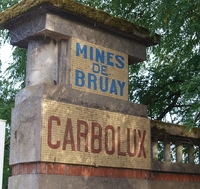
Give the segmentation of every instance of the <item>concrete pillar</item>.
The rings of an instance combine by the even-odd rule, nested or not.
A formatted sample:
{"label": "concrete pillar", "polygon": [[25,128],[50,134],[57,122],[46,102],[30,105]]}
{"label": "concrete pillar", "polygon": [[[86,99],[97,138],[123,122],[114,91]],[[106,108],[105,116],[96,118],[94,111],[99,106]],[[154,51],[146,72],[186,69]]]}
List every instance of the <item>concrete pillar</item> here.
{"label": "concrete pillar", "polygon": [[48,38],[46,39],[41,39],[30,41],[28,44],[28,57],[27,61],[26,82],[26,87],[36,85],[41,83],[52,84],[52,85],[57,82],[58,72],[58,43],[57,41],[53,39]]}
{"label": "concrete pillar", "polygon": [[[12,112],[10,163],[13,168],[13,175],[9,181],[9,189],[21,189],[90,188],[115,188],[115,182],[119,183],[119,188],[135,188],[133,179],[129,185],[126,174],[125,179],[118,180],[118,175],[122,173],[118,168],[127,169],[150,169],[151,165],[150,134],[150,121],[147,117],[147,106],[135,104],[128,101],[128,65],[146,60],[146,48],[155,44],[149,35],[149,31],[124,20],[113,17],[108,14],[72,1],[49,0],[29,2],[24,0],[1,15],[4,21],[0,26],[10,30],[11,44],[28,49],[26,73],[26,87],[17,94],[15,101],[15,106]],[[148,183],[139,182],[142,188],[148,187]],[[114,180],[110,177],[115,175]]]}
{"label": "concrete pillar", "polygon": [[191,144],[189,144],[187,145],[188,149],[188,162],[192,164],[194,163],[194,146]]}
{"label": "concrete pillar", "polygon": [[158,160],[158,139],[156,138],[155,137],[152,141],[152,156],[153,160]]}
{"label": "concrete pillar", "polygon": [[26,86],[32,86],[43,83],[54,85],[65,85],[70,88],[70,50],[71,46],[70,39],[66,40],[67,39],[59,39],[49,38],[49,37],[45,39],[41,38],[30,41],[28,44],[27,64],[26,71]]}
{"label": "concrete pillar", "polygon": [[182,150],[183,146],[181,142],[176,142],[176,162],[178,163],[182,163],[182,159],[183,149]]}
{"label": "concrete pillar", "polygon": [[170,147],[170,141],[166,139],[163,140],[164,148],[164,161],[170,162],[171,160]]}
{"label": "concrete pillar", "polygon": [[199,163],[197,164],[200,164],[200,145],[198,145],[198,161]]}

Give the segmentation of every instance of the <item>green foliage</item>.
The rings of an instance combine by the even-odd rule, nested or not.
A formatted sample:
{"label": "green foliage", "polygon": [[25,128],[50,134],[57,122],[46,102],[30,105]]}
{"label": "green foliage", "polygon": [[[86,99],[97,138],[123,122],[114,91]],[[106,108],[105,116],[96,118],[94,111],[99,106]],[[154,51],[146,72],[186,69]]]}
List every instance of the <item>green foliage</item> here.
{"label": "green foliage", "polygon": [[[2,189],[7,189],[8,187],[8,177],[11,176],[11,167],[9,166],[9,162],[10,140],[10,133],[11,115],[11,111],[14,106],[14,99],[16,94],[19,90],[20,88],[24,86],[25,68],[25,54],[22,49],[15,48],[13,52],[13,62],[9,64],[9,66],[4,74],[1,71],[1,59],[0,62],[0,119],[7,120],[6,135],[5,139],[4,160],[3,180],[3,184]],[[1,4],[0,5],[0,11],[2,11],[11,6],[12,6],[18,2],[18,0],[2,0]],[[9,42],[9,34],[7,30],[0,30],[0,38],[2,38],[1,42],[0,46],[1,45],[5,42]]]}
{"label": "green foliage", "polygon": [[5,147],[4,152],[4,160],[3,175],[3,188],[1,189],[7,189],[8,187],[8,179],[10,175],[11,177],[11,166],[9,166],[9,159],[10,143],[10,129],[8,126],[6,129]]}
{"label": "green foliage", "polygon": [[8,8],[21,1],[19,0],[1,0],[0,9],[0,11],[3,11]]}
{"label": "green foliage", "polygon": [[164,150],[164,145],[162,141],[158,141],[158,160],[160,161],[164,161],[164,153],[163,148]]}
{"label": "green foliage", "polygon": [[148,50],[148,57],[147,61],[139,64],[130,66],[130,78],[129,76],[130,84],[130,99],[131,101],[144,104],[148,106],[148,111],[150,119],[156,119],[164,121],[170,121],[173,123],[186,124],[190,128],[196,126],[200,126],[200,101],[199,97],[200,75],[199,76],[200,68],[200,56],[199,37],[200,25],[198,24],[200,17],[200,2],[193,0],[185,0],[181,1],[173,0],[169,1],[161,0],[138,0],[134,1],[128,0],[121,0],[103,1],[99,0],[93,1],[91,0],[77,1],[106,11],[116,16],[132,21],[137,24],[147,27],[153,36],[157,31],[161,36],[161,44]]}
{"label": "green foliage", "polygon": [[[10,84],[14,84],[13,85],[17,90],[17,91],[22,88],[25,87],[25,83],[26,69],[25,71],[26,65],[27,56],[26,51],[27,53],[26,49],[18,48],[14,48],[12,55],[13,57],[13,62],[9,64],[9,66],[6,70],[5,74],[6,74],[8,81],[9,79]],[[16,88],[16,84],[18,84],[17,87],[18,88]]]}
{"label": "green foliage", "polygon": [[10,141],[10,126],[9,128],[11,121],[11,111],[14,106],[14,100],[16,92],[16,88],[15,90],[10,84],[10,82],[0,75],[0,119],[2,119],[7,120],[7,124],[5,141],[4,156],[4,161],[3,180],[3,189],[7,189],[8,187],[8,178],[11,174],[11,168],[9,165],[9,159]]}
{"label": "green foliage", "polygon": [[[200,112],[200,99],[199,95],[200,75],[199,76],[200,68],[199,62],[200,60],[199,37],[200,25],[198,25],[200,6],[200,2],[187,0],[179,1],[171,0],[173,1],[143,1],[136,9],[143,15],[135,20],[148,28],[152,31],[152,34],[158,31],[162,36],[160,45],[150,49],[151,56],[146,63],[141,64],[139,75],[134,70],[138,69],[136,65],[131,66],[130,71],[130,86],[131,90],[130,95],[130,99],[147,105],[148,107],[149,115],[152,119],[156,119],[166,121],[166,116],[169,115],[173,123],[185,124],[190,127],[199,126]],[[143,2],[146,4],[145,11],[144,6]]]}

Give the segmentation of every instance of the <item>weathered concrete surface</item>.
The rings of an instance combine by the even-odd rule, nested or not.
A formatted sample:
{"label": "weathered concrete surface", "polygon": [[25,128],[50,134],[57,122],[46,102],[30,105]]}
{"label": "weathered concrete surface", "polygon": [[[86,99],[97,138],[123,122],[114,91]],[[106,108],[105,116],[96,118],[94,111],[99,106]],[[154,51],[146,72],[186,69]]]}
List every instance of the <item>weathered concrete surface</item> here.
{"label": "weathered concrete surface", "polygon": [[81,177],[69,176],[47,175],[40,175],[32,174],[30,175],[26,175],[14,176],[9,179],[9,189],[65,189],[119,189],[173,189],[199,189],[200,187],[200,183],[194,182],[186,182],[170,181],[172,182],[166,181],[157,181],[137,179],[130,179],[114,178],[90,177]]}
{"label": "weathered concrete surface", "polygon": [[129,58],[128,59],[129,64],[130,64],[146,60],[146,46],[143,44],[123,36],[108,32],[98,28],[90,27],[81,23],[77,21],[72,21],[68,19],[55,15],[47,13],[46,15],[38,13],[36,16],[29,18],[25,17],[17,24],[11,27],[11,43],[18,46],[28,48],[27,64],[26,71],[26,86],[31,86],[36,85],[41,83],[54,84],[64,84],[69,87],[70,78],[69,77],[70,67],[71,37],[79,39],[107,48],[123,53],[128,54]]}
{"label": "weathered concrete surface", "polygon": [[112,178],[90,177],[83,177],[69,176],[47,175],[24,175],[20,176],[15,176],[10,178],[9,181],[9,189],[62,189],[113,189],[149,189],[149,186],[148,181],[141,180],[137,179],[122,179]]}
{"label": "weathered concrete surface", "polygon": [[41,83],[52,84],[62,84],[70,88],[70,52],[71,40],[67,40],[63,39],[61,40],[57,40],[49,38],[43,39],[44,38],[39,38],[32,41],[31,40],[28,44],[28,56],[26,70],[26,87],[36,85]]}
{"label": "weathered concrete surface", "polygon": [[127,54],[131,57],[134,57],[141,60],[142,61],[146,60],[146,46],[133,40],[128,39],[114,33],[110,33],[98,28],[99,29],[95,28],[89,27],[80,23],[68,20],[57,15],[51,14],[47,14],[46,19],[46,26],[44,30],[40,32],[38,32],[38,34],[42,34],[47,36],[51,36],[51,32],[56,33],[54,32],[61,34],[61,35],[70,37],[70,36],[98,45]]}
{"label": "weathered concrete surface", "polygon": [[44,40],[49,37],[54,40],[67,39],[71,37],[77,38],[98,45],[118,51],[129,55],[129,64],[140,62],[146,60],[146,45],[135,40],[131,39],[131,37],[124,36],[114,32],[112,34],[110,31],[90,25],[86,25],[82,23],[77,20],[72,20],[64,18],[66,17],[61,17],[57,15],[48,13],[44,15],[44,12],[37,12],[37,15],[33,14],[28,17],[22,17],[20,21],[16,21],[15,25],[9,28],[10,32],[11,40],[11,44],[21,47],[27,48],[30,41],[34,41],[38,38],[43,38]]}
{"label": "weathered concrete surface", "polygon": [[69,87],[69,79],[70,63],[71,37],[85,41],[126,54],[130,57],[128,59],[129,64],[135,63],[146,60],[146,48],[145,44],[140,43],[127,37],[122,36],[115,33],[111,33],[105,30],[86,25],[80,22],[60,17],[60,16],[48,13],[45,14],[40,12],[35,17],[35,14],[28,17],[22,17],[22,20],[18,21],[18,24],[13,25],[10,29],[11,40],[11,44],[23,47],[28,48],[26,75],[26,86],[33,86],[41,83],[54,84],[65,84]]}
{"label": "weathered concrete surface", "polygon": [[199,189],[200,187],[200,183],[196,182],[189,182],[167,181],[153,181],[151,180],[147,183],[149,183],[149,189]]}
{"label": "weathered concrete surface", "polygon": [[28,45],[28,56],[26,74],[26,86],[35,85],[41,83],[45,83],[54,84],[54,82],[57,82],[57,76],[58,70],[57,72],[58,66],[57,67],[58,55],[58,46],[56,41],[51,39],[41,40],[37,39],[39,40],[31,41],[30,41]]}
{"label": "weathered concrete surface", "polygon": [[[41,0],[29,1],[23,0],[19,2],[19,3],[5,11],[0,14],[0,26],[5,28],[10,26],[11,28],[13,22],[17,19],[22,19],[22,17],[30,17],[30,12],[38,16],[38,11],[43,12],[52,12],[62,16],[64,16],[74,20],[74,19],[78,20],[87,24],[93,25],[93,27],[101,27],[113,32],[113,31],[117,32],[124,34],[124,33],[134,36],[136,39],[141,41],[147,45],[157,44],[159,40],[159,36],[155,34],[156,40],[149,36],[149,30],[146,29],[126,20],[115,17],[101,10],[96,9],[89,6],[86,6],[80,3],[72,1],[48,0]],[[37,10],[35,11],[34,7],[37,7]]]}
{"label": "weathered concrete surface", "polygon": [[126,101],[89,93],[85,92],[82,92],[61,86],[49,85],[45,84],[41,84],[25,88],[18,93],[16,97],[15,107],[12,113],[11,136],[10,159],[10,163],[11,165],[24,162],[36,162],[41,160],[41,141],[42,119],[42,100],[47,99],[59,101],[73,104],[88,107],[97,109],[104,110],[143,117],[147,117],[147,111],[146,106],[136,104]]}
{"label": "weathered concrete surface", "polygon": [[70,87],[70,60],[71,38],[76,38],[84,41],[120,52],[128,55],[128,63],[131,64],[146,60],[146,47],[155,44],[149,36],[148,30],[142,28],[146,31],[144,33],[141,27],[141,34],[138,30],[140,27],[136,27],[131,33],[127,33],[124,29],[120,30],[116,28],[109,27],[99,23],[96,27],[97,22],[91,19],[82,18],[69,13],[64,12],[51,6],[42,6],[39,8],[31,11],[12,20],[5,24],[5,27],[10,30],[11,44],[28,49],[27,65],[26,72],[26,86],[33,86],[41,83],[54,84],[64,84],[68,87]]}
{"label": "weathered concrete surface", "polygon": [[200,174],[200,165],[195,164],[191,164],[181,163],[183,162],[179,163],[165,162],[155,161],[156,160],[152,161],[152,166],[151,170],[158,171],[168,172],[181,173],[187,173]]}
{"label": "weathered concrete surface", "polygon": [[42,114],[41,101],[38,97],[32,96],[32,97],[25,100],[14,108],[12,112],[11,134],[10,153],[10,163],[11,165],[19,162],[25,162],[38,161],[40,160],[41,148],[41,132],[40,134],[42,127]]}
{"label": "weathered concrete surface", "polygon": [[87,107],[94,108],[102,110],[106,110],[114,112],[117,112],[125,114],[138,116],[143,117],[147,117],[147,108],[145,105],[137,104],[128,101],[116,99],[109,97],[94,94],[81,91],[73,89],[67,88],[64,86],[59,86],[43,84],[42,84],[34,86],[28,87],[27,87],[22,90],[16,95],[15,104],[17,105],[28,99],[33,97],[42,98],[58,101],[79,105]]}
{"label": "weathered concrete surface", "polygon": [[166,138],[173,136],[177,138],[180,137],[184,138],[188,138],[189,140],[198,139],[200,138],[200,129],[198,128],[194,128],[189,131],[186,128],[186,126],[175,124],[167,123],[156,120],[153,120],[151,123],[151,125],[153,133],[154,134],[156,135],[159,140],[159,138],[168,137]]}

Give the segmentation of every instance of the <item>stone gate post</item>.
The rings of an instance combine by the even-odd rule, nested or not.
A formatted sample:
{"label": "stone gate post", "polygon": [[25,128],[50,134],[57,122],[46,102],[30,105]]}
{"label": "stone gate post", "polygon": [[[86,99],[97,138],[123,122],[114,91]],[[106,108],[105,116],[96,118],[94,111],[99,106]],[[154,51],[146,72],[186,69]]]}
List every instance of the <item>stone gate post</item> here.
{"label": "stone gate post", "polygon": [[128,65],[137,63],[146,59],[146,48],[156,44],[150,36],[148,30],[125,20],[114,17],[102,11],[94,9],[72,1],[48,0],[23,1],[13,7],[0,14],[0,26],[10,30],[11,44],[27,49],[26,82],[26,87],[17,94],[12,115],[10,161],[13,171],[9,181],[9,189],[32,189],[79,188],[133,188],[137,185],[141,188],[148,188],[148,182],[130,178],[128,174],[134,170],[149,170],[151,166],[150,137],[150,121],[147,117],[147,111],[146,106],[133,103],[128,101]]}

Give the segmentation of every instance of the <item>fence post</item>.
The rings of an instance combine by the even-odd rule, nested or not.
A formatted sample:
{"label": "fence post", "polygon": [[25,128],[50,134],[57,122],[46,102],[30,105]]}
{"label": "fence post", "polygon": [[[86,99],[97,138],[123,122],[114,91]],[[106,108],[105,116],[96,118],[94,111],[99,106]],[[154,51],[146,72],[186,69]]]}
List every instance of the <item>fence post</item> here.
{"label": "fence post", "polygon": [[6,121],[4,120],[0,120],[0,188],[2,188],[3,175],[3,171],[4,157],[4,153],[5,137],[5,133]]}
{"label": "fence post", "polygon": [[170,141],[166,139],[163,140],[164,148],[164,161],[170,162],[171,160],[170,147]]}
{"label": "fence post", "polygon": [[194,163],[194,148],[193,144],[188,144],[188,159],[189,157],[188,162],[190,163]]}
{"label": "fence post", "polygon": [[153,139],[152,140],[152,157],[154,160],[158,160],[158,140],[159,139],[155,138]]}
{"label": "fence post", "polygon": [[182,153],[183,155],[182,148],[182,143],[180,142],[176,142],[176,162],[178,163],[182,163]]}

